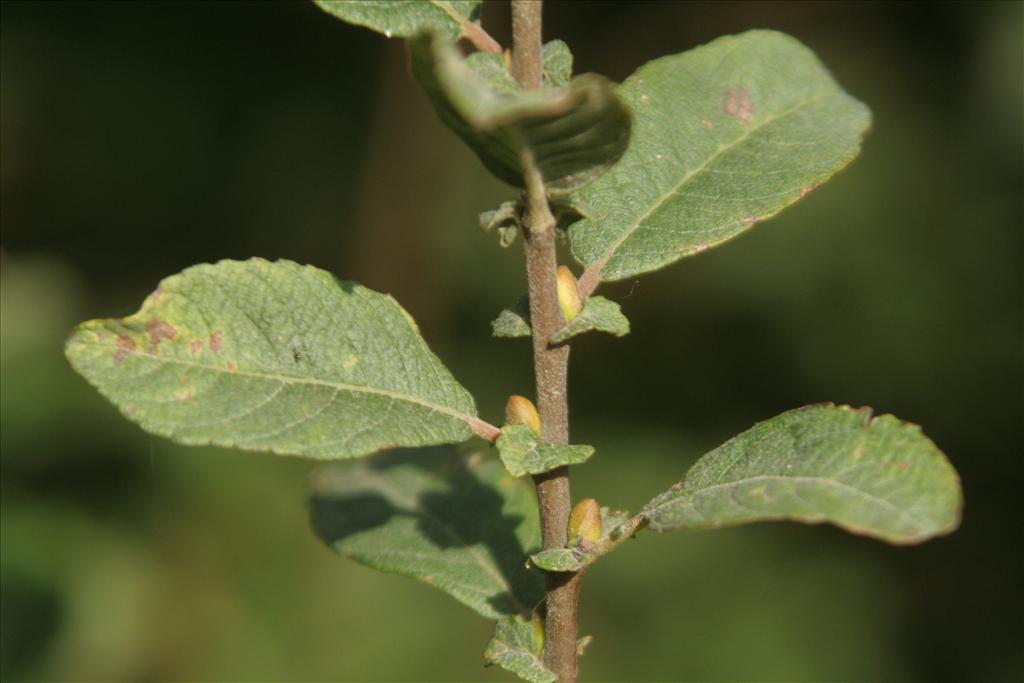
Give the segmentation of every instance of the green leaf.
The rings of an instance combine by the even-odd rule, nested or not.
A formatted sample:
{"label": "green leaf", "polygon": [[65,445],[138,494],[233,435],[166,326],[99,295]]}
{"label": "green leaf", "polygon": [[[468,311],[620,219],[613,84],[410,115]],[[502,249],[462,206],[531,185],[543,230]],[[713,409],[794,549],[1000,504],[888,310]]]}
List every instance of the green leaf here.
{"label": "green leaf", "polygon": [[342,555],[378,570],[418,579],[449,594],[487,618],[496,618],[511,614],[528,614],[544,597],[543,577],[524,566],[527,555],[541,544],[536,497],[528,481],[511,478],[496,460],[479,452],[461,456],[449,447],[384,453],[351,466],[335,465],[317,470],[312,479],[312,522],[317,535]]}
{"label": "green leaf", "polygon": [[466,65],[490,87],[495,93],[514,96],[522,91],[515,79],[510,72],[502,55],[490,52],[477,52],[469,55],[464,59]]}
{"label": "green leaf", "polygon": [[522,152],[529,149],[552,197],[564,196],[592,182],[620,158],[629,143],[631,116],[608,80],[593,74],[578,75],[565,87],[526,91],[511,91],[506,70],[500,69],[496,56],[476,55],[465,61],[450,42],[429,33],[420,35],[410,41],[412,71],[426,91],[441,119],[470,146],[489,170],[502,180],[517,187],[523,187]]}
{"label": "green leaf", "polygon": [[523,295],[512,308],[504,309],[495,320],[491,322],[493,336],[501,338],[508,338],[529,337],[531,333],[529,318],[529,304],[528,295]]}
{"label": "green leaf", "polygon": [[553,40],[543,45],[543,73],[545,85],[552,87],[561,87],[567,85],[570,81],[572,76],[573,56],[569,48],[565,42],[560,40]]}
{"label": "green leaf", "polygon": [[570,548],[555,548],[542,551],[530,557],[532,564],[545,571],[560,572],[573,572],[581,570],[597,559],[598,555],[578,546]]}
{"label": "green leaf", "polygon": [[786,519],[810,523],[828,522],[852,532],[897,544],[910,544],[953,531],[959,524],[962,497],[958,476],[943,454],[917,427],[886,414],[872,419],[870,408],[853,409],[847,406],[815,405],[788,412],[754,426],[701,458],[675,487],[652,500],[643,510],[651,528],[661,532],[682,528],[711,528],[765,520]]}
{"label": "green leaf", "polygon": [[66,354],[74,368],[143,429],[185,444],[208,444],[319,458],[352,458],[393,446],[414,446],[465,441],[480,424],[472,397],[458,384],[422,339],[413,320],[393,299],[310,266],[256,259],[197,265],[164,280],[136,314],[123,319],[94,320],[78,326],[66,344]]}
{"label": "green leaf", "polygon": [[575,546],[564,548],[547,549],[530,556],[531,563],[540,569],[557,572],[571,572],[580,571],[611,551],[630,538],[648,522],[643,514],[631,515],[624,511],[612,510],[606,507],[601,507],[602,525],[602,537],[596,541],[590,541],[583,539]]}
{"label": "green leaf", "polygon": [[[600,296],[591,296],[585,302],[583,307],[577,317],[552,336],[551,343],[556,344],[562,343],[580,334],[590,331],[601,331],[621,337],[630,332],[629,321],[622,313],[617,303]],[[527,337],[531,335],[528,306],[528,298],[522,297],[513,308],[503,310],[497,319],[491,322],[493,336],[506,338]]]}
{"label": "green leaf", "polygon": [[531,683],[554,683],[558,678],[544,666],[542,643],[538,643],[534,624],[529,620],[521,617],[513,616],[497,621],[495,634],[485,650],[485,666],[497,665]]}
{"label": "green leaf", "polygon": [[800,199],[849,163],[859,152],[861,139],[870,122],[869,109],[843,92],[812,52],[792,37],[770,31],[751,31],[740,35],[724,37],[685,53],[654,60],[630,76],[618,91],[635,113],[633,142],[619,164],[575,199],[587,207],[589,218],[572,225],[570,233],[574,255],[603,281],[618,280],[654,270],[728,240]]}
{"label": "green leaf", "polygon": [[629,333],[630,327],[629,321],[621,312],[619,304],[600,296],[592,296],[587,298],[581,311],[571,322],[552,336],[551,343],[556,344],[564,342],[577,335],[590,331],[600,331],[609,333],[617,337],[622,337]]}
{"label": "green leaf", "polygon": [[503,427],[495,445],[506,468],[513,476],[518,477],[528,474],[540,474],[564,465],[583,463],[593,455],[594,451],[593,447],[586,445],[568,445],[545,442],[527,425],[508,425]]}
{"label": "green leaf", "polygon": [[365,27],[391,37],[409,38],[425,30],[437,31],[453,40],[459,37],[464,23],[478,21],[482,0],[313,0],[321,9],[344,21]]}

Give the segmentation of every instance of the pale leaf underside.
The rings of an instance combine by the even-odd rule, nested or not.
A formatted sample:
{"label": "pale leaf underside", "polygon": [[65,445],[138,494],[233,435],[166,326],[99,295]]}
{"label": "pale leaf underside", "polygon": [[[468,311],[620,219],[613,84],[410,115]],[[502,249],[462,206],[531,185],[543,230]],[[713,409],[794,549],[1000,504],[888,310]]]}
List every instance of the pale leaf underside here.
{"label": "pale leaf underside", "polygon": [[631,116],[608,80],[593,74],[585,74],[572,79],[565,87],[521,92],[497,55],[474,54],[463,60],[452,45],[436,35],[427,32],[409,42],[413,74],[424,88],[442,121],[470,146],[489,170],[502,180],[518,187],[523,187],[523,153],[529,153],[541,174],[550,196],[564,196],[592,182],[620,158],[629,143]]}

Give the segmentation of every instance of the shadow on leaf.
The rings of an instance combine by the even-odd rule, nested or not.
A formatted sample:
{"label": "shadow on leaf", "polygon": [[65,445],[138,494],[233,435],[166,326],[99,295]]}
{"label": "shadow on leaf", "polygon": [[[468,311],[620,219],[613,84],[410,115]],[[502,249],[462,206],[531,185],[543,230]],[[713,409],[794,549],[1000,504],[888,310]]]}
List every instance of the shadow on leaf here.
{"label": "shadow on leaf", "polygon": [[450,448],[391,451],[350,467],[326,467],[313,476],[312,523],[317,535],[341,554],[382,571],[413,577],[442,589],[489,618],[528,613],[543,597],[543,580],[539,573],[525,568],[526,557],[540,544],[535,498],[527,482],[511,478],[496,460],[479,453],[463,457]]}

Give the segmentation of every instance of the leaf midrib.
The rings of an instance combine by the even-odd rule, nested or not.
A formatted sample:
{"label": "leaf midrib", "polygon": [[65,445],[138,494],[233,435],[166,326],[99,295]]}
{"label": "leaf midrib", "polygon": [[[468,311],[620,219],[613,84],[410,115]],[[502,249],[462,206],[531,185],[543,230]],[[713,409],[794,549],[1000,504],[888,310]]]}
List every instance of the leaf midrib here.
{"label": "leaf midrib", "polygon": [[686,173],[670,190],[666,192],[646,211],[639,217],[606,249],[604,253],[589,266],[588,270],[594,270],[598,276],[618,249],[651,215],[665,204],[674,195],[678,194],[693,177],[705,170],[708,166],[765,127],[810,105],[830,94],[824,91],[794,106],[760,122],[752,127],[733,142],[723,147],[719,148],[697,167]]}
{"label": "leaf midrib", "polygon": [[683,491],[676,497],[645,511],[644,515],[651,515],[672,504],[684,503],[694,507],[693,502],[696,497],[712,491],[736,487],[751,483],[763,481],[782,481],[796,483],[814,483],[837,487],[847,491],[851,491],[871,501],[886,506],[911,523],[916,533],[925,532],[930,527],[922,523],[908,512],[886,499],[835,479],[817,476],[758,475],[723,483],[715,484],[691,491]]}
{"label": "leaf midrib", "polygon": [[[297,377],[268,372],[264,373],[209,365],[181,359],[164,357],[142,351],[121,349],[126,352],[125,357],[132,356],[151,360],[159,364],[173,364],[233,376],[247,377],[291,384],[328,387],[340,391],[377,395],[422,406],[432,411],[447,415],[463,421],[472,429],[482,422],[477,416],[409,395],[383,389],[305,377]],[[78,341],[82,346],[108,350],[107,346],[103,344]]]}

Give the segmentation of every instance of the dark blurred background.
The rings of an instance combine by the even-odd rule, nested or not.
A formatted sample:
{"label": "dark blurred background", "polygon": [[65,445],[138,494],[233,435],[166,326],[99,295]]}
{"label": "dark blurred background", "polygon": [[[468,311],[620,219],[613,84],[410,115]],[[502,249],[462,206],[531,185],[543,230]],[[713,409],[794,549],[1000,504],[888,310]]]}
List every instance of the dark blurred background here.
{"label": "dark blurred background", "polygon": [[[503,250],[476,226],[476,214],[512,196],[437,121],[407,72],[401,43],[343,24],[304,2],[7,3],[0,4],[2,75],[2,564],[1,677],[9,681],[509,680],[505,673],[480,668],[491,625],[437,591],[338,559],[308,531],[304,460],[181,446],[141,433],[72,372],[62,356],[63,340],[78,320],[132,313],[159,279],[196,262],[255,255],[308,262],[394,295],[416,316],[430,344],[477,397],[484,417],[496,422],[508,393],[533,393],[528,343],[490,339],[488,322],[524,290],[520,248]],[[598,447],[598,456],[574,473],[574,491],[632,510],[681,476],[693,459],[752,423],[799,405],[826,400],[873,407],[923,425],[961,472],[967,502],[958,533],[916,548],[893,548],[829,528],[766,524],[719,532],[642,537],[591,570],[583,590],[582,632],[596,635],[582,665],[586,680],[1001,681],[1024,680],[1024,569],[1020,549],[1024,383],[1024,163],[1024,5],[1018,3],[548,2],[545,37],[566,39],[576,54],[576,69],[622,78],[651,58],[759,26],[787,31],[814,48],[848,91],[872,107],[875,125],[857,162],[806,200],[734,242],[650,276],[601,290],[621,303],[634,328],[623,341],[592,334],[575,344],[571,382],[574,439]],[[507,44],[506,5],[488,2],[484,22]]]}

